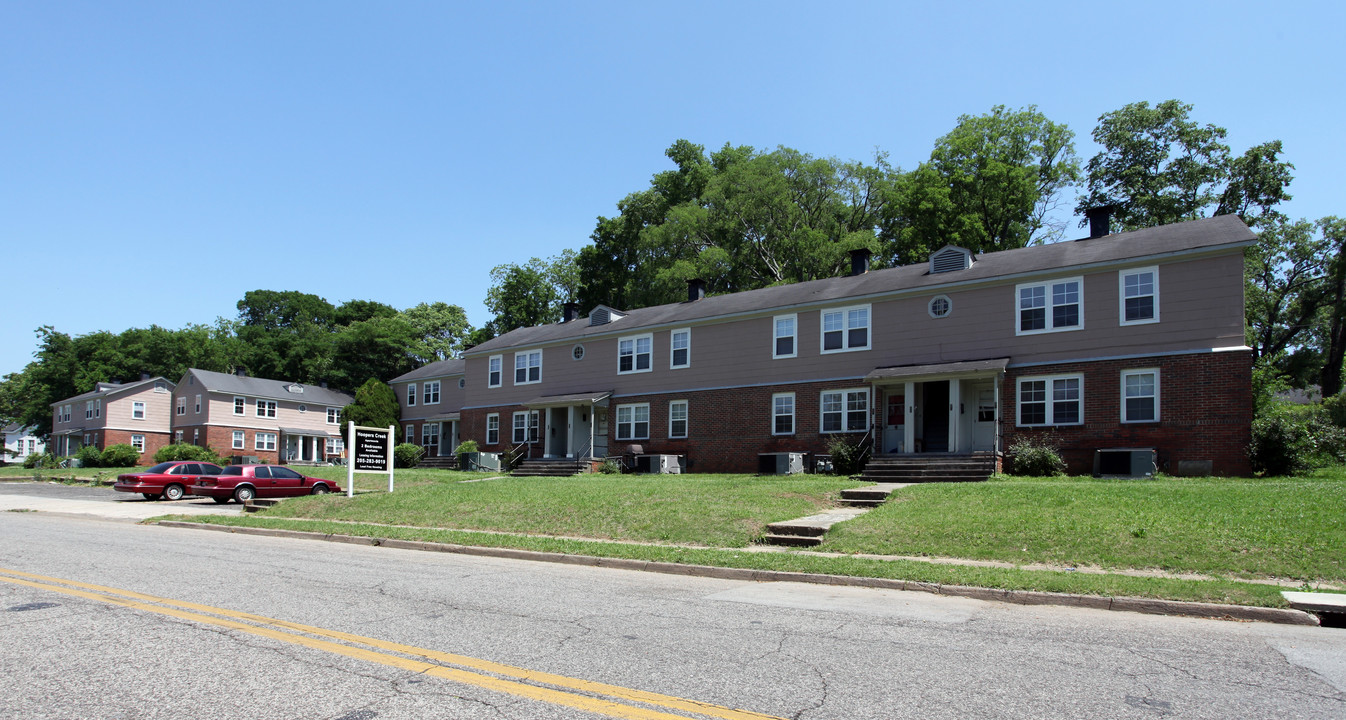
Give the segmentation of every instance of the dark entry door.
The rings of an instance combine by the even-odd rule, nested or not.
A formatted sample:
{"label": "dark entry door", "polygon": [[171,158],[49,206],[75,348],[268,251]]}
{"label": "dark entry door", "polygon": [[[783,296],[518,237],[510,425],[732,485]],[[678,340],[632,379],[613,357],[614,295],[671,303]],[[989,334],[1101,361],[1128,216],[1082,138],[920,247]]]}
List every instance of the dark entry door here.
{"label": "dark entry door", "polygon": [[936,381],[923,383],[923,432],[924,440],[923,447],[925,452],[949,452],[949,381]]}

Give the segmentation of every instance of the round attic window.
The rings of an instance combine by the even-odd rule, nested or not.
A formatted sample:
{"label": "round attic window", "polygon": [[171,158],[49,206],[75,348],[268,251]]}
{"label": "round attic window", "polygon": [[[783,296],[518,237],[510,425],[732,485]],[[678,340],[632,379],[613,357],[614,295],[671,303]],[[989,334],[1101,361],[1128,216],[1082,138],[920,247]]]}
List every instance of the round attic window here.
{"label": "round attic window", "polygon": [[572,350],[572,358],[577,361],[583,359],[585,354],[585,349],[583,345],[575,345]]}
{"label": "round attic window", "polygon": [[301,403],[298,407],[298,411],[301,413],[305,413],[307,410],[306,405],[302,404]]}
{"label": "round attic window", "polygon": [[933,318],[943,318],[950,314],[952,308],[952,304],[950,298],[944,295],[940,295],[931,299],[928,306],[929,315]]}

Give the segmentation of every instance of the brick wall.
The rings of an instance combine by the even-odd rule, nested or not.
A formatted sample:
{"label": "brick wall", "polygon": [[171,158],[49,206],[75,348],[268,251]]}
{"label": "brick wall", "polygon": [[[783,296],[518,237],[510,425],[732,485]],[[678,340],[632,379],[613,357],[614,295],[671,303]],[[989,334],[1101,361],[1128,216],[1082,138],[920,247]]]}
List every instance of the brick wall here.
{"label": "brick wall", "polygon": [[141,455],[140,465],[147,465],[152,464],[155,453],[160,449],[171,443],[171,435],[167,433],[143,432],[136,432],[121,430],[107,429],[101,435],[99,441],[101,449],[117,444],[124,444],[131,445],[131,435],[143,435],[145,439],[145,448]]}
{"label": "brick wall", "polygon": [[[1002,389],[1003,409],[1001,418],[1005,449],[1018,438],[1029,436],[1051,436],[1062,442],[1062,453],[1071,473],[1092,473],[1094,450],[1101,448],[1155,447],[1160,472],[1176,471],[1179,460],[1210,460],[1217,475],[1251,475],[1246,453],[1252,416],[1251,351],[1238,351],[1008,369]],[[1042,428],[1021,428],[1016,426],[1017,379],[1021,377],[1068,374],[1083,373],[1083,425]],[[1152,423],[1121,423],[1121,374],[1124,370],[1159,369],[1159,421]]]}

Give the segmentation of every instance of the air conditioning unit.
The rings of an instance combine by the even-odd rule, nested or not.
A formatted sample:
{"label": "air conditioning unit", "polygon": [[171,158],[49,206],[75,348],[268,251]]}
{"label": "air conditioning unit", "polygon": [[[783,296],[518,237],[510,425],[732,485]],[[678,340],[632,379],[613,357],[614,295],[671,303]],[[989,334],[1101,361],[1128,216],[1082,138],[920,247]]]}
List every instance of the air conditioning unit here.
{"label": "air conditioning unit", "polygon": [[682,456],[667,454],[647,454],[636,456],[636,470],[641,473],[662,474],[679,474],[683,473]]}
{"label": "air conditioning unit", "polygon": [[1096,450],[1094,458],[1093,475],[1097,477],[1152,477],[1157,471],[1157,454],[1154,448],[1113,448]]}
{"label": "air conditioning unit", "polygon": [[785,475],[801,473],[804,471],[804,452],[780,452],[778,453],[765,453],[759,454],[759,474],[770,474]]}

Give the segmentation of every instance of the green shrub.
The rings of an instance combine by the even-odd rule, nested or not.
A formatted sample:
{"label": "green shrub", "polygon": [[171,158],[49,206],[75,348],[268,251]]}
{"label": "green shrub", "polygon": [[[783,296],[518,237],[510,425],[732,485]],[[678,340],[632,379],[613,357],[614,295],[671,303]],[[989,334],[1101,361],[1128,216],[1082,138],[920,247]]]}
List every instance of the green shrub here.
{"label": "green shrub", "polygon": [[129,444],[114,444],[104,449],[101,454],[100,463],[101,467],[119,468],[134,467],[139,464],[141,453]]}
{"label": "green shrub", "polygon": [[1042,477],[1064,475],[1066,468],[1066,464],[1060,454],[1059,445],[1052,437],[1024,437],[1012,444],[1007,453],[1011,460],[1011,475]]}
{"label": "green shrub", "polygon": [[153,459],[155,463],[170,461],[187,461],[221,463],[221,458],[211,448],[181,443],[167,445],[161,448],[154,454]]}
{"label": "green shrub", "polygon": [[1250,463],[1254,470],[1270,476],[1300,474],[1315,468],[1346,461],[1346,430],[1334,423],[1331,414],[1337,410],[1334,406],[1319,405],[1297,406],[1286,403],[1276,403],[1253,419],[1251,438],[1248,448]]}
{"label": "green shrub", "polygon": [[413,468],[418,465],[424,454],[424,449],[417,445],[409,443],[403,443],[394,446],[394,458],[395,468]]}
{"label": "green shrub", "polygon": [[99,467],[102,462],[102,452],[96,446],[90,445],[83,446],[75,453],[74,458],[77,459],[82,467]]}
{"label": "green shrub", "polygon": [[606,458],[603,462],[598,471],[603,474],[620,474],[622,471],[621,463],[615,458]]}
{"label": "green shrub", "polygon": [[860,447],[844,438],[837,437],[830,440],[827,447],[832,460],[834,474],[844,476],[856,475],[862,472],[867,458]]}
{"label": "green shrub", "polygon": [[1327,417],[1332,424],[1339,427],[1346,427],[1346,394],[1339,394],[1334,396],[1322,399],[1322,405]]}
{"label": "green shrub", "polygon": [[51,452],[30,454],[25,460],[23,466],[29,469],[55,469],[59,467],[59,460]]}
{"label": "green shrub", "polygon": [[478,452],[478,443],[474,440],[469,439],[460,443],[453,451],[453,455],[457,456],[464,453]]}

